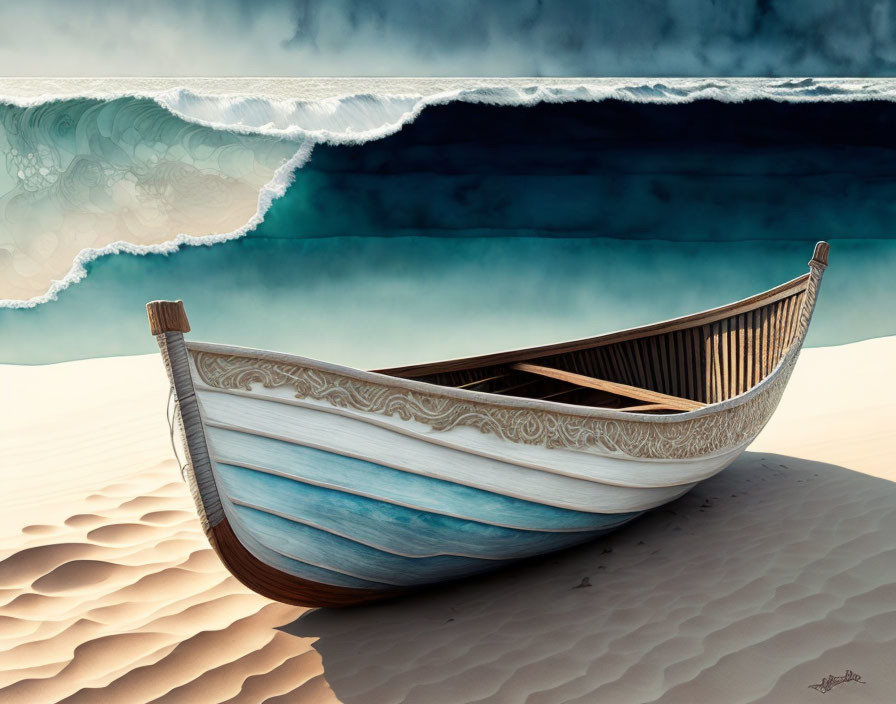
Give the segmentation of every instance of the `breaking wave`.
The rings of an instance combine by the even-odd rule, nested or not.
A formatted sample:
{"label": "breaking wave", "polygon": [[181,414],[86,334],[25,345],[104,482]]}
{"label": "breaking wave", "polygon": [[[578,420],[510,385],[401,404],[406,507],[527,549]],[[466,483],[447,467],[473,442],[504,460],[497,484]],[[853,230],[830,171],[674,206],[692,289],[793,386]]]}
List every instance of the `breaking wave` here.
{"label": "breaking wave", "polygon": [[672,105],[706,101],[728,103],[767,100],[783,103],[838,103],[860,101],[896,101],[896,81],[877,79],[710,79],[382,79],[266,81],[257,95],[247,80],[236,86],[223,80],[179,87],[133,80],[128,84],[55,83],[42,93],[40,81],[30,81],[26,91],[0,79],[0,144],[0,223],[0,307],[25,308],[52,300],[65,288],[86,276],[86,264],[106,254],[172,253],[184,245],[208,245],[241,237],[262,222],[271,203],[283,193],[316,144],[360,144],[392,135],[415,120],[428,107],[457,102],[522,108],[543,103],[615,101],[644,104]]}
{"label": "breaking wave", "polygon": [[31,107],[0,106],[0,297],[5,307],[28,307],[53,299],[59,291],[85,276],[84,265],[102,255],[121,252],[141,253],[173,251],[186,242],[208,244],[236,237],[258,223],[274,198],[285,191],[293,172],[310,154],[310,145],[270,137],[214,130],[180,119],[152,100],[120,97],[114,100],[74,99],[37,104]]}
{"label": "breaking wave", "polygon": [[598,79],[575,83],[552,84],[532,83],[475,85],[430,93],[390,94],[363,93],[314,99],[286,99],[275,97],[202,95],[183,88],[154,95],[155,101],[183,119],[217,129],[232,130],[333,144],[359,144],[391,135],[417,118],[426,107],[457,102],[522,107],[545,103],[620,101],[637,103],[673,105],[705,100],[733,103],[761,100],[796,103],[844,102],[878,100],[896,101],[896,81],[881,79],[717,79]]}

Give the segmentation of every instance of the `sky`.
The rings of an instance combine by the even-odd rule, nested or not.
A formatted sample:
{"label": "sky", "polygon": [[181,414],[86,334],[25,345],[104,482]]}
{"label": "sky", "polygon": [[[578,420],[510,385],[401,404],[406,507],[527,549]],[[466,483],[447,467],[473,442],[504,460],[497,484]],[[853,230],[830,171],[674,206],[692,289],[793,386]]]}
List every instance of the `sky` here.
{"label": "sky", "polygon": [[452,76],[885,76],[896,75],[896,0],[480,0],[154,0],[0,0],[0,76],[309,76],[313,75]]}

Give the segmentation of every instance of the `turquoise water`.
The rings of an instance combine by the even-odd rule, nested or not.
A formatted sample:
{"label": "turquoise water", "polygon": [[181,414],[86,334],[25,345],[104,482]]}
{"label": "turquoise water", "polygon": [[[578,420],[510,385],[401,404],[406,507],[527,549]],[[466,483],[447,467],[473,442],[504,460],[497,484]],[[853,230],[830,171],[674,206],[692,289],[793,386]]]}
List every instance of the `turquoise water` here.
{"label": "turquoise water", "polygon": [[181,234],[199,236],[241,229],[256,210],[261,188],[271,180],[279,166],[297,152],[298,144],[273,137],[211,129],[184,121],[150,99],[121,98],[113,100],[86,99],[53,101],[26,107],[0,104],[0,299],[27,299],[45,292],[53,279],[62,279],[81,250],[102,247],[119,240],[130,243],[163,242]]}
{"label": "turquoise water", "polygon": [[[287,351],[363,367],[373,367],[490,351],[587,335],[676,316],[743,297],[804,273],[813,247],[811,241],[706,243],[550,238],[367,238],[276,240],[249,238],[208,247],[189,247],[173,255],[117,256],[98,259],[85,280],[62,293],[58,301],[25,310],[0,310],[0,358],[7,362],[40,363],[76,358],[149,352],[156,349],[145,322],[144,303],[155,298],[183,298],[191,321],[193,338]],[[896,242],[880,240],[832,240],[831,261],[808,344],[827,345],[896,333],[893,309],[879,307],[892,298],[892,274],[896,261]]]}
{"label": "turquoise water", "polygon": [[761,102],[729,104],[707,101],[684,105],[638,105],[615,102],[550,105],[522,108],[456,104],[432,108],[395,136],[355,146],[320,145],[258,227],[243,239],[164,254],[105,256],[87,265],[88,277],[60,293],[58,300],[27,309],[0,309],[0,362],[33,363],[154,351],[145,320],[144,303],[155,298],[183,298],[193,327],[193,338],[283,350],[363,367],[408,363],[589,335],[684,314],[744,297],[802,274],[817,238],[832,242],[831,262],[808,343],[814,345],[836,344],[896,333],[892,271],[896,262],[895,104],[882,102],[797,105]]}

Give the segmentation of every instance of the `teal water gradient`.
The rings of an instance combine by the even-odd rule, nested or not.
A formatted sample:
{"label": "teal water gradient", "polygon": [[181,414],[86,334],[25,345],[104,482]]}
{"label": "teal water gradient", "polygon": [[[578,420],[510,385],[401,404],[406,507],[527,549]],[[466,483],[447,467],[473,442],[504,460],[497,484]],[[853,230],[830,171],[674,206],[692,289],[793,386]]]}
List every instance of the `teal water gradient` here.
{"label": "teal water gradient", "polygon": [[[375,367],[485,352],[594,334],[680,315],[739,299],[806,272],[812,241],[705,243],[544,238],[367,238],[276,240],[248,238],[208,247],[188,247],[173,255],[113,256],[91,263],[89,276],[51,303],[24,310],[0,309],[0,360],[16,363],[44,363],[68,359],[152,352],[156,346],[147,329],[144,306],[149,299],[183,298],[193,327],[191,338],[286,351],[361,367]],[[835,344],[896,333],[896,315],[884,303],[892,299],[896,242],[881,240],[832,240],[831,261],[808,342],[812,345]]]}
{"label": "teal water gradient", "polygon": [[388,366],[587,336],[693,312],[742,298],[804,273],[815,240],[831,241],[831,262],[807,344],[827,346],[896,333],[896,174],[896,104],[885,102],[804,104],[701,102],[683,105],[641,105],[609,101],[518,108],[457,104],[431,108],[394,136],[357,146],[318,145],[286,194],[272,205],[263,222],[244,238],[211,246],[186,247],[171,255],[107,255],[87,265],[88,277],[60,293],[58,300],[29,309],[0,309],[0,362],[39,363],[154,351],[143,311],[147,300],[183,298],[193,327],[193,338],[287,351],[361,367]]}

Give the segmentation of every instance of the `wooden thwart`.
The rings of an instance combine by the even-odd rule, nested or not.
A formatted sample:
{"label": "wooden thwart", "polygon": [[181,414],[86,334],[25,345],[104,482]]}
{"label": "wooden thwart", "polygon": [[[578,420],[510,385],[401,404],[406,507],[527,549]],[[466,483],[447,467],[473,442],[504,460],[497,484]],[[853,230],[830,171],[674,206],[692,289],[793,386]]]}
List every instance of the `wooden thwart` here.
{"label": "wooden thwart", "polygon": [[629,398],[633,398],[655,404],[660,404],[673,410],[689,411],[703,408],[705,404],[691,400],[624,384],[599,379],[557,369],[525,363],[518,363],[510,365],[513,369],[563,381],[580,386],[605,391]]}
{"label": "wooden thwart", "polygon": [[647,404],[641,405],[617,408],[615,410],[627,412],[636,412],[651,411],[680,410],[671,407],[667,404]]}

